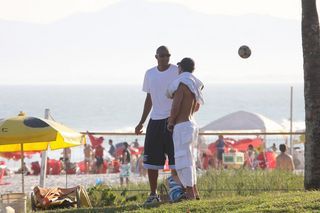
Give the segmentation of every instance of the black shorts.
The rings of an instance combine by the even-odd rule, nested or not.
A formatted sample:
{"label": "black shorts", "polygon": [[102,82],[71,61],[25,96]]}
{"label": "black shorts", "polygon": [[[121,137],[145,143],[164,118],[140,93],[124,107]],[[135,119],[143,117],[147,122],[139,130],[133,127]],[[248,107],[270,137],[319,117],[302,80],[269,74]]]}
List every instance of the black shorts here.
{"label": "black shorts", "polygon": [[150,119],[147,127],[144,148],[144,167],[147,169],[159,170],[164,168],[166,157],[167,155],[169,162],[169,168],[174,169],[175,165],[174,160],[174,146],[172,136],[172,132],[167,130],[167,119],[158,120],[154,120]]}
{"label": "black shorts", "polygon": [[223,156],[224,150],[217,150],[217,156],[218,160],[223,160]]}
{"label": "black shorts", "polygon": [[98,167],[102,165],[103,163],[103,158],[101,157],[96,157],[96,166]]}

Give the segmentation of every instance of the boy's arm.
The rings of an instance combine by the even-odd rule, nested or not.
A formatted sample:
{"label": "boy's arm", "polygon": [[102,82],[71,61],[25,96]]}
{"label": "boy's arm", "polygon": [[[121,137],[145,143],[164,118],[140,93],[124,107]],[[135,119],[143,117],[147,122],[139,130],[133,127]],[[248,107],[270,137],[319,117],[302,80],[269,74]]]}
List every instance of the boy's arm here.
{"label": "boy's arm", "polygon": [[195,105],[194,112],[195,112],[199,111],[200,105],[197,101]]}
{"label": "boy's arm", "polygon": [[179,113],[181,108],[181,104],[183,99],[183,89],[184,85],[180,84],[174,95],[173,100],[172,107],[170,115],[168,122],[168,129],[171,130],[172,130],[173,126],[175,125],[176,119]]}

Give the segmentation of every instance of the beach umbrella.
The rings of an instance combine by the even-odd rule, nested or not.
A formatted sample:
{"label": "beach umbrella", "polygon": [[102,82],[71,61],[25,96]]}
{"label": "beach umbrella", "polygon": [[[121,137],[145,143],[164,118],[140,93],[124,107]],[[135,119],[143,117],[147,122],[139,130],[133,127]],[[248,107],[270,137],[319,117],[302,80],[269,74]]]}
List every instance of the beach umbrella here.
{"label": "beach umbrella", "polygon": [[[76,146],[80,145],[85,144],[85,136],[57,122],[51,120],[35,117],[31,117],[27,116],[23,113],[20,113],[18,116],[5,119],[0,119],[0,152],[15,152],[20,151],[22,157],[24,152],[25,151],[42,151],[46,150],[50,147],[51,150],[59,149]],[[24,194],[24,176],[22,171],[22,191]],[[24,158],[21,158],[21,168],[23,168],[23,164]]]}

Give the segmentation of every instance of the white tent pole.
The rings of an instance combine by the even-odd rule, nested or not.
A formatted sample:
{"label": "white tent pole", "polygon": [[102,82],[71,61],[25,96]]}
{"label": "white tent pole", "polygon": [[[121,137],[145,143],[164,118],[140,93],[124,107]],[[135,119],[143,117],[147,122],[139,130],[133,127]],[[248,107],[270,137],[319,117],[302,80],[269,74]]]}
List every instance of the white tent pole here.
{"label": "white tent pole", "polygon": [[24,190],[24,156],[23,143],[19,144],[21,145],[21,167],[22,181],[22,193],[26,192]]}
{"label": "white tent pole", "polygon": [[[290,94],[290,133],[292,133],[293,125],[293,88],[291,85]],[[290,154],[293,155],[293,141],[292,134],[290,134]]]}
{"label": "white tent pole", "polygon": [[[45,187],[45,181],[47,166],[47,152],[46,150],[41,152],[41,164],[40,181],[40,187]],[[49,115],[50,111],[49,109],[45,109],[45,119],[49,119]]]}

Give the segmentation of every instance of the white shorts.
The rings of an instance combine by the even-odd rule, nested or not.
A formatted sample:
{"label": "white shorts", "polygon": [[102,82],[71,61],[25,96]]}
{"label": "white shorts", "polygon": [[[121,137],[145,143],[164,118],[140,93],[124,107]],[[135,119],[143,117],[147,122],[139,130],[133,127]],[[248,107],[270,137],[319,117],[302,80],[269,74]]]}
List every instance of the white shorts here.
{"label": "white shorts", "polygon": [[191,186],[195,185],[196,181],[196,176],[195,161],[193,153],[194,151],[194,146],[197,142],[198,138],[198,133],[199,131],[195,123],[190,121],[186,121],[188,122],[184,122],[174,125],[173,136],[175,156],[175,167],[177,171],[179,179],[180,179],[182,184],[186,187],[187,186]]}
{"label": "white shorts", "polygon": [[179,178],[182,184],[185,188],[188,187],[193,187],[196,183],[197,179],[195,166],[190,166],[185,168],[177,170],[176,169]]}

